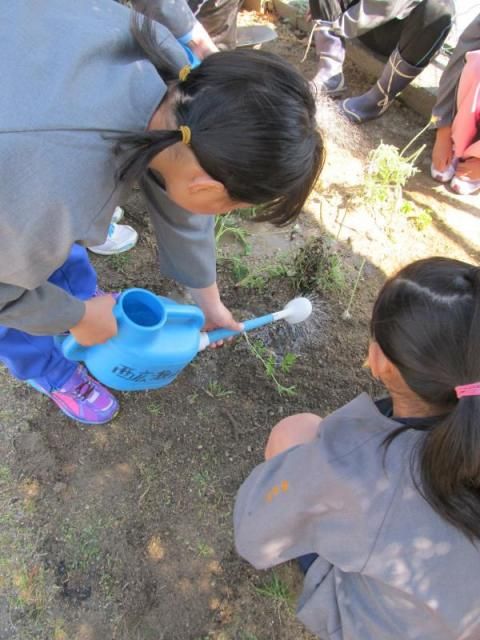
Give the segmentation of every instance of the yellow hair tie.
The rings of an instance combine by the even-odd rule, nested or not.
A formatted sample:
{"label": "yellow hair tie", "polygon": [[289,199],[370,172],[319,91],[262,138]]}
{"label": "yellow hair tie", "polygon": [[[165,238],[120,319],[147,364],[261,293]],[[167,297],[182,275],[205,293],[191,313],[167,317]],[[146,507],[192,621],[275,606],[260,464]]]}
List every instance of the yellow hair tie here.
{"label": "yellow hair tie", "polygon": [[180,71],[178,75],[180,81],[183,82],[185,81],[190,73],[191,69],[191,66],[189,65],[185,65]]}
{"label": "yellow hair tie", "polygon": [[180,132],[181,132],[182,136],[182,143],[186,145],[190,145],[192,135],[190,127],[186,125],[182,125],[178,127]]}

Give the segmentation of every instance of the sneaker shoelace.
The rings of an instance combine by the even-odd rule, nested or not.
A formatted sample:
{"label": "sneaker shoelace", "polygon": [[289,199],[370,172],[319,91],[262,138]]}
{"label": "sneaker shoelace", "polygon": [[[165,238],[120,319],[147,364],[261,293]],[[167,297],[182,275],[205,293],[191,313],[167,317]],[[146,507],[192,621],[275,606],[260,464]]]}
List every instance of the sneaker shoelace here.
{"label": "sneaker shoelace", "polygon": [[95,389],[95,385],[93,381],[86,380],[77,385],[73,390],[73,394],[80,399],[84,401],[88,400],[89,397]]}

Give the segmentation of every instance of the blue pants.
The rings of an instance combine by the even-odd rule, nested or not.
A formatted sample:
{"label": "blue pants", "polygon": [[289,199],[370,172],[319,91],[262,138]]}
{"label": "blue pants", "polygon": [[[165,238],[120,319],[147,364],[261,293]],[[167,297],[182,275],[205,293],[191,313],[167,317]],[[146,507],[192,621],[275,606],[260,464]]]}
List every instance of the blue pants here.
{"label": "blue pants", "polygon": [[[72,374],[78,363],[66,359],[56,344],[52,336],[33,336],[24,332],[6,327],[0,325],[0,361],[4,363],[15,377],[22,380],[34,378],[43,386],[49,389],[61,387]],[[78,298],[84,300],[91,298],[96,289],[97,281],[96,274],[89,261],[86,249],[78,245],[73,245],[71,252],[65,263],[50,276],[49,281]]]}
{"label": "blue pants", "polygon": [[318,554],[312,553],[308,554],[300,557],[296,559],[300,567],[304,574],[306,574],[309,569],[318,557]]}

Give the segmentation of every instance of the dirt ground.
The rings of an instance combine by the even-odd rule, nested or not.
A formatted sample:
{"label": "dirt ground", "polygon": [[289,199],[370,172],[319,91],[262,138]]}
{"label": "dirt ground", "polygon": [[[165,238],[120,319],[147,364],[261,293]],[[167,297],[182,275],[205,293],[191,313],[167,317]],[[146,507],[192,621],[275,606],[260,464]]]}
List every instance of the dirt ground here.
{"label": "dirt ground", "polygon": [[[330,412],[363,391],[379,393],[362,364],[366,353],[369,314],[374,297],[385,275],[414,258],[431,255],[445,255],[479,262],[479,214],[477,198],[463,199],[432,183],[428,175],[428,148],[419,164],[422,171],[407,184],[405,197],[429,210],[433,222],[420,231],[403,215],[384,225],[375,212],[353,198],[369,150],[381,141],[401,147],[426,123],[399,103],[385,117],[358,130],[338,125],[333,107],[318,114],[327,139],[329,156],[322,180],[297,226],[282,230],[243,220],[251,253],[242,256],[242,246],[231,233],[219,245],[219,283],[226,304],[241,318],[281,308],[301,288],[315,295],[315,318],[304,331],[293,332],[282,326],[266,328],[256,334],[278,363],[290,352],[299,356],[288,373],[275,369],[282,385],[295,387],[294,395],[281,394],[243,338],[226,348],[202,354],[166,389],[134,394],[119,394],[122,412],[108,427],[79,427],[67,419],[45,398],[0,371],[0,640],[306,640],[312,638],[295,619],[295,600],[301,588],[301,575],[294,562],[267,572],[254,571],[235,554],[232,536],[232,509],[236,490],[252,468],[260,462],[268,432],[279,418],[298,411]],[[125,205],[128,221],[140,231],[139,247],[124,256],[94,259],[102,287],[113,290],[136,285],[179,298],[182,290],[158,275],[155,247],[139,192],[135,191]],[[267,47],[287,57],[310,76],[314,67],[313,53],[300,65],[306,40],[278,23],[279,39]],[[346,75],[353,94],[367,87],[361,72],[348,62]],[[366,259],[349,321],[342,318],[361,264]],[[421,138],[431,147],[432,133]],[[320,236],[326,241],[309,244]]]}

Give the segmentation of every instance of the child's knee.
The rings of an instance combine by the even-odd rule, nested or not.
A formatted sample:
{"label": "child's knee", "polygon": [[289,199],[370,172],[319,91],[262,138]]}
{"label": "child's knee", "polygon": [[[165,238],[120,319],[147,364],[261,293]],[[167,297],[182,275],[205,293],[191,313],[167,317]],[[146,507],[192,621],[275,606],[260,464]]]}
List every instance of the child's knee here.
{"label": "child's knee", "polygon": [[480,51],[471,52],[467,53],[466,60],[464,68],[464,73],[466,69],[471,74],[478,79],[480,79]]}
{"label": "child's knee", "polygon": [[313,438],[317,431],[321,420],[319,416],[312,413],[303,413],[290,416],[279,421],[271,430],[267,443],[265,453],[266,459],[282,451],[302,443],[304,443]]}

